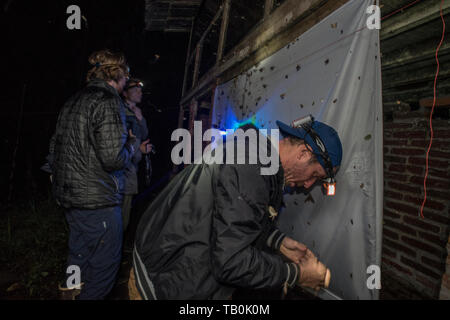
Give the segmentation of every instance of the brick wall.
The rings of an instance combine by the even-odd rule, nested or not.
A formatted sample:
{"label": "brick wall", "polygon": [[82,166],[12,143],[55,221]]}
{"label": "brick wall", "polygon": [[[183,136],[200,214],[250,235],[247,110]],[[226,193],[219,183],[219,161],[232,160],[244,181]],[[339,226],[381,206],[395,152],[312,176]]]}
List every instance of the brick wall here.
{"label": "brick wall", "polygon": [[383,280],[381,298],[425,298],[438,299],[447,256],[446,246],[449,232],[450,194],[450,121],[444,118],[433,120],[434,137],[429,159],[429,171],[427,183],[427,200],[424,211],[425,220],[419,217],[420,209],[424,194],[423,185],[425,170],[425,157],[430,137],[429,120],[430,108],[421,108],[417,105],[414,111],[407,103],[384,103],[384,205],[382,262]]}
{"label": "brick wall", "polygon": [[444,275],[443,274],[441,289],[439,298],[442,300],[450,300],[450,235],[448,240],[447,247],[447,252],[446,267],[446,271]]}

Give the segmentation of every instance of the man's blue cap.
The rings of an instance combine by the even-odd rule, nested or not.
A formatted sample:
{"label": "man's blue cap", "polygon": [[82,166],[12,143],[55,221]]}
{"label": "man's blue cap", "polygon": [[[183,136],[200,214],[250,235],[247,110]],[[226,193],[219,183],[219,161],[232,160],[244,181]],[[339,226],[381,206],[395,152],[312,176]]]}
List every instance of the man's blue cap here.
{"label": "man's blue cap", "polygon": [[[331,127],[324,123],[317,121],[312,121],[311,127],[321,139],[327,151],[333,167],[339,167],[341,163],[343,151],[340,139],[336,131]],[[304,140],[312,149],[322,167],[326,170],[325,162],[321,155],[321,151],[307,131],[301,127],[295,128],[277,120],[276,122],[283,135],[290,135]]]}

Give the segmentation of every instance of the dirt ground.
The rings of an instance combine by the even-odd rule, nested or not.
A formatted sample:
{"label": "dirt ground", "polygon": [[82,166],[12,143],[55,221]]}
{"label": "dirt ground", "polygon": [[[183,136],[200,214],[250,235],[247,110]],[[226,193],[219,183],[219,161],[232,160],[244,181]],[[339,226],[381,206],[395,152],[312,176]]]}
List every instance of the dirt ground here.
{"label": "dirt ground", "polygon": [[[34,204],[26,204],[12,208],[5,208],[4,213],[0,218],[0,300],[55,300],[59,299],[58,285],[63,277],[63,270],[67,254],[68,228],[65,221],[64,212],[56,206],[52,199],[48,198]],[[133,213],[129,227],[124,236],[124,244],[122,260],[116,283],[106,300],[128,300],[128,280],[131,267],[132,249],[135,231],[139,217],[139,213]],[[262,290],[253,291],[247,290],[237,290],[233,296],[235,300],[259,299],[264,300],[270,299],[277,300],[281,298],[281,292]],[[299,289],[295,289],[289,293],[286,299],[318,299]],[[142,205],[140,211],[138,207],[135,212],[142,212],[146,206]]]}

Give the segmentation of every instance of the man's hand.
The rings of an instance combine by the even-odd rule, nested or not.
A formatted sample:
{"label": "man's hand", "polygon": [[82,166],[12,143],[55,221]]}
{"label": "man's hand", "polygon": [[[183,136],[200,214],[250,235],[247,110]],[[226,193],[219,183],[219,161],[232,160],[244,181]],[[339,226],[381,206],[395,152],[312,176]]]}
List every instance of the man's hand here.
{"label": "man's hand", "polygon": [[303,244],[300,243],[293,239],[286,236],[283,240],[280,247],[280,252],[287,258],[291,261],[297,264],[301,263],[300,262],[305,256],[307,252],[307,247]]}
{"label": "man's hand", "polygon": [[140,150],[142,154],[147,154],[152,151],[152,146],[149,142],[149,139],[148,139],[143,142],[142,142],[140,146]]}
{"label": "man's hand", "polygon": [[310,250],[307,250],[305,257],[301,260],[299,264],[300,268],[300,276],[298,279],[298,284],[301,286],[308,287],[313,289],[318,290],[322,287],[327,287],[329,283],[330,277],[330,273],[326,266],[320,262]]}

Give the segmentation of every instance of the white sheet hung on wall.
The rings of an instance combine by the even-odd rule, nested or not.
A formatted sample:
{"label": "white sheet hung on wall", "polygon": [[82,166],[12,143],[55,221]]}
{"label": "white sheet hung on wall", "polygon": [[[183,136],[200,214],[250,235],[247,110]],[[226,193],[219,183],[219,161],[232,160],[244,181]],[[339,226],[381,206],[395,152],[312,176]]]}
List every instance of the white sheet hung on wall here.
{"label": "white sheet hung on wall", "polygon": [[353,0],[343,6],[294,41],[234,79],[216,88],[212,123],[221,129],[235,128],[240,123],[251,121],[261,128],[274,129],[276,119],[289,124],[295,119],[311,114],[318,120],[331,125],[337,130],[342,141],[344,154],[341,168],[337,176],[336,197],[325,197],[317,187],[307,196],[300,194],[285,196],[286,208],[280,213],[279,227],[290,236],[304,243],[330,268],[332,275],[330,288],[319,293],[320,297],[326,299],[378,299],[379,290],[367,288],[367,268],[371,265],[380,265],[381,255],[383,177],[382,156],[382,122],[381,73],[379,38],[379,30],[366,28],[366,22],[370,15],[366,13],[367,7],[373,4],[373,0]]}

